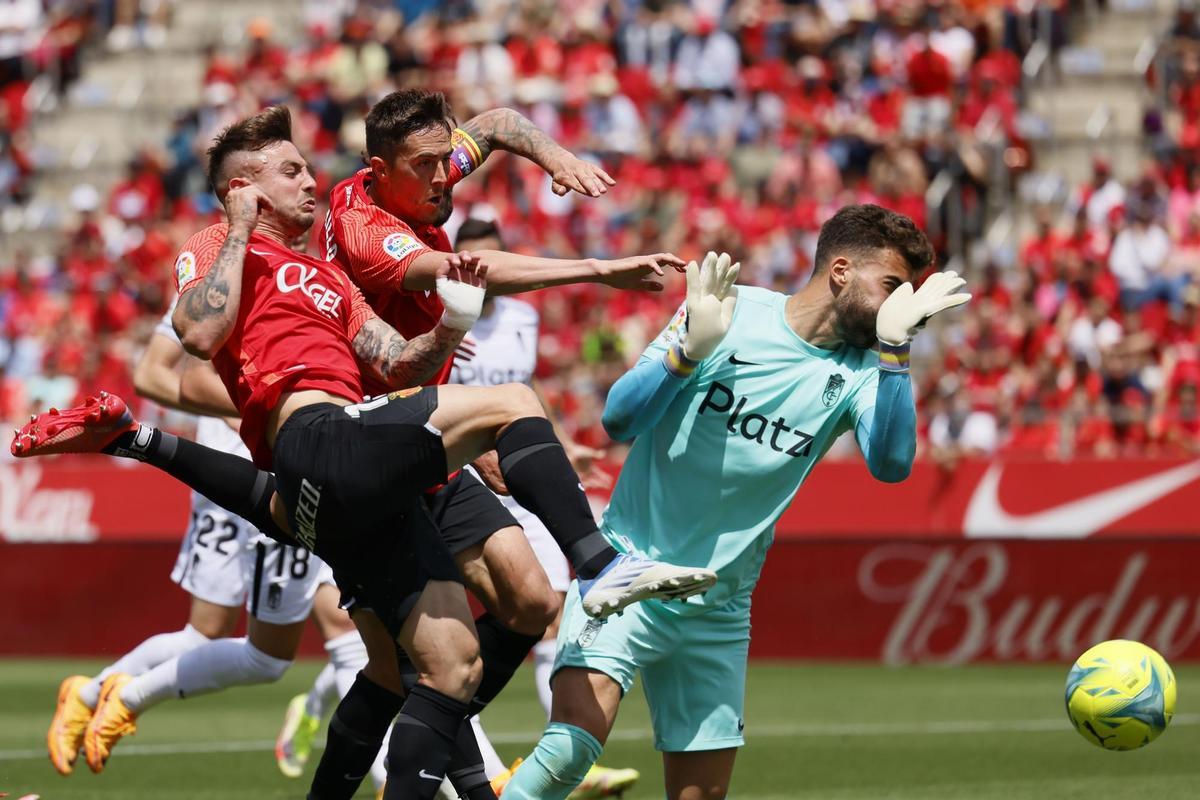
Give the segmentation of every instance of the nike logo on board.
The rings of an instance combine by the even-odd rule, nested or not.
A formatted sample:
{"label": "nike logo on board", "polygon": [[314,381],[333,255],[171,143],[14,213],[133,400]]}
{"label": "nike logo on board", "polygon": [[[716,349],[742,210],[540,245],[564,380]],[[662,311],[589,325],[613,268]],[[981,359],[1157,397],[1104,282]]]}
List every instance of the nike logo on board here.
{"label": "nike logo on board", "polygon": [[963,525],[966,537],[1039,538],[1083,538],[1096,532],[1200,478],[1200,461],[1196,461],[1037,512],[1017,515],[1006,512],[1000,502],[998,491],[1003,465],[992,464],[975,489],[967,508]]}

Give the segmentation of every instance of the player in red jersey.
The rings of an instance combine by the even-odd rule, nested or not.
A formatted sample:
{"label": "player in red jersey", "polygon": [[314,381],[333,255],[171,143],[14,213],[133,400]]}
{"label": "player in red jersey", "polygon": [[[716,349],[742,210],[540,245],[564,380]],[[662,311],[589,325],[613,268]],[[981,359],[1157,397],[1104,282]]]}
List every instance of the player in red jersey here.
{"label": "player in red jersey", "polygon": [[[433,292],[438,266],[452,249],[441,225],[450,214],[452,185],[476,169],[493,149],[506,149],[539,163],[551,176],[559,193],[572,190],[592,196],[604,193],[612,180],[602,169],[574,157],[512,109],[489,110],[455,129],[451,112],[442,94],[415,89],[391,93],[374,106],[365,120],[369,166],[333,188],[325,228],[327,257],[341,265],[359,286],[377,313],[408,337],[428,331],[441,313],[441,303]],[[470,588],[493,614],[519,634],[539,635],[553,618],[558,603],[514,519],[471,475],[458,476],[437,493],[438,523]],[[618,288],[660,290],[664,266],[682,267],[682,260],[664,253],[610,261],[591,259],[549,259],[489,250],[477,254],[487,266],[490,293],[508,293],[582,281],[599,281]],[[595,578],[618,554],[597,536],[557,541],[583,582]],[[494,489],[503,490],[492,454],[475,466]],[[447,359],[430,384],[445,384],[452,364]],[[386,389],[368,380],[365,385],[371,395]]]}
{"label": "player in red jersey", "polygon": [[[437,327],[409,340],[375,316],[354,286],[331,265],[294,252],[285,246],[312,224],[314,182],[291,139],[287,109],[273,108],[226,129],[210,152],[210,178],[230,219],[214,261],[176,264],[181,294],[173,322],[191,353],[212,359],[243,421],[241,433],[258,464],[276,469],[274,477],[243,460],[134,423],[119,398],[105,395],[69,412],[40,415],[16,434],[11,451],[21,456],[92,450],[137,457],[167,471],[274,536],[305,545],[332,565],[356,602],[351,611],[372,657],[359,682],[368,686],[367,698],[335,722],[353,734],[399,715],[389,750],[388,797],[432,797],[448,767],[458,789],[473,798],[490,796],[469,727],[461,725],[471,700],[487,683],[487,671],[455,566],[419,494],[489,448],[498,450],[501,472],[514,497],[537,513],[549,529],[596,530],[576,476],[531,391],[519,386],[401,391],[362,404],[359,364],[395,386],[412,386],[427,378],[453,351],[483,305],[484,270],[471,255],[449,256],[435,282],[446,309]],[[710,572],[662,566],[661,580],[635,599],[703,591],[716,578]],[[401,642],[418,670],[417,681],[398,710],[394,700],[401,688],[393,640]],[[310,798],[340,797],[344,785],[322,783],[319,769]]]}

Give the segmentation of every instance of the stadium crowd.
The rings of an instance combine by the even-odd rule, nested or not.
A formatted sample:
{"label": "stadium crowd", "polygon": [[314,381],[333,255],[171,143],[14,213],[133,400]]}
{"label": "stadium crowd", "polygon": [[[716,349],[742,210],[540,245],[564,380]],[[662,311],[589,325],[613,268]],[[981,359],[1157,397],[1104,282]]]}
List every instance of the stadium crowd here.
{"label": "stadium crowd", "polygon": [[[266,20],[255,20],[238,50],[207,49],[201,105],[178,116],[170,140],[133,158],[124,177],[45,261],[22,255],[0,268],[0,419],[13,420],[48,405],[66,405],[102,387],[132,397],[129,366],[171,297],[171,264],[179,244],[218,213],[203,178],[203,150],[218,129],[266,104],[287,102],[293,110],[300,149],[314,162],[324,193],[361,164],[364,114],[374,100],[396,87],[417,86],[445,90],[460,120],[497,105],[517,108],[569,149],[601,160],[618,185],[602,198],[557,197],[538,168],[500,153],[457,188],[451,231],[469,215],[497,219],[509,249],[543,255],[607,257],[669,249],[690,260],[713,248],[740,255],[743,281],[789,291],[807,280],[819,225],[845,202],[877,202],[927,224],[925,195],[931,176],[946,167],[961,177],[966,218],[979,215],[989,188],[976,134],[985,119],[1006,134],[1008,167],[1015,172],[1031,165],[1019,124],[1021,65],[1034,4],[963,1],[841,0],[794,2],[702,0],[461,2],[305,0],[303,39],[285,42]],[[1181,12],[1166,76],[1177,112],[1146,137],[1156,157],[1132,186],[1120,184],[1103,158],[1067,208],[1037,209],[1037,233],[1022,246],[1015,266],[979,265],[970,273],[976,300],[916,352],[925,453],[949,463],[963,454],[1006,452],[1038,459],[1200,453],[1200,352],[1200,28]],[[621,293],[592,286],[573,286],[528,296],[543,314],[539,377],[572,434],[585,445],[608,445],[599,421],[606,391],[682,300],[682,279],[660,295]],[[23,125],[19,89],[0,88],[0,115],[0,203],[21,201],[30,175],[20,156]],[[35,50],[0,47],[0,75],[13,87],[14,57],[27,65]],[[1074,11],[1054,3],[1056,44],[1069,34]],[[0,46],[13,42],[5,8],[30,4],[0,0]]]}

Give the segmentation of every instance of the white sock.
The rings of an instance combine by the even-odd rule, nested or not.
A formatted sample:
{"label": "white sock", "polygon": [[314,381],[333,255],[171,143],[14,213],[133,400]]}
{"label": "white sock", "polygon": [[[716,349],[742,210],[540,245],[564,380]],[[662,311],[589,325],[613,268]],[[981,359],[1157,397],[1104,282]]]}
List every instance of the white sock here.
{"label": "white sock", "polygon": [[114,673],[125,673],[135,676],[140,675],[186,651],[193,649],[211,641],[189,624],[179,631],[152,636],[97,675],[81,691],[80,696],[85,705],[94,710],[98,703],[99,694],[104,680]]}
{"label": "white sock", "polygon": [[360,670],[366,666],[368,659],[365,645],[357,631],[350,631],[325,643],[325,647],[331,664],[334,669],[337,695],[340,699],[346,695],[355,681]]}
{"label": "white sock", "polygon": [[504,771],[506,768],[483,729],[479,716],[475,714],[470,719],[483,760],[484,769],[489,780]]}
{"label": "white sock", "polygon": [[552,696],[550,684],[556,655],[557,643],[554,639],[539,641],[533,648],[535,687],[548,720],[551,714]]}
{"label": "white sock", "polygon": [[244,637],[237,639],[218,639],[184,653],[160,665],[131,681],[121,690],[121,700],[131,710],[139,713],[172,696],[181,698],[197,696],[232,686],[273,682],[281,677],[293,662],[272,657],[259,650]]}
{"label": "white sock", "polygon": [[316,677],[312,686],[307,694],[305,710],[307,715],[322,719],[326,704],[336,691],[335,670],[331,662],[327,662],[323,668]]}

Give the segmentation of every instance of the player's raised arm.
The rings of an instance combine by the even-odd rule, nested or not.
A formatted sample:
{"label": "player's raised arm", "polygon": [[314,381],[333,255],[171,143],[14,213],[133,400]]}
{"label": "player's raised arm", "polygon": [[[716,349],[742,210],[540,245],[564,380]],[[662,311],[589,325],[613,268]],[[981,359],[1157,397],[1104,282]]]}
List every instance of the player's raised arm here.
{"label": "player's raised arm", "polygon": [[[471,254],[466,252],[447,257],[443,254],[444,265],[436,282],[436,288],[445,310],[439,323],[428,332],[407,340],[390,325],[371,313],[354,336],[352,344],[358,358],[393,388],[408,388],[418,386],[428,381],[453,354],[467,332],[479,317],[485,296],[487,268]],[[355,289],[354,305],[366,306],[359,292]]]}
{"label": "player's raised arm", "polygon": [[494,150],[505,150],[528,159],[539,165],[552,178],[555,194],[564,195],[571,191],[593,197],[603,195],[616,182],[601,167],[579,158],[553,140],[531,121],[516,111],[508,108],[498,108],[483,112],[464,123],[460,128],[471,140],[467,145],[474,145],[477,157],[476,164],[481,163]]}
{"label": "player's raised arm", "polygon": [[228,233],[215,260],[202,277],[182,289],[172,320],[172,324],[185,350],[194,356],[208,360],[221,348],[234,328],[240,307],[243,265],[249,238],[257,222],[260,208],[270,208],[270,201],[258,187],[244,183],[230,188],[224,200],[229,220]]}
{"label": "player's raised arm", "polygon": [[619,379],[610,391],[601,420],[610,437],[618,441],[629,440],[655,425],[678,392],[696,369],[718,346],[731,325],[737,297],[735,284],[740,270],[740,263],[732,263],[729,254],[708,252],[701,266],[692,261],[687,267],[687,298],[684,305],[659,337],[643,354],[636,366]]}
{"label": "player's raised arm", "polygon": [[916,448],[916,413],[909,371],[909,347],[912,338],[934,314],[966,303],[972,295],[958,291],[966,284],[954,271],[933,274],[915,292],[910,282],[902,283],[881,305],[876,320],[876,331],[879,342],[879,378],[873,406],[856,415],[855,434],[873,477],[886,482],[902,482],[910,474]]}
{"label": "player's raised arm", "polygon": [[[575,283],[590,282],[601,283],[615,288],[658,292],[663,290],[664,268],[681,269],[685,263],[672,253],[658,253],[611,260],[595,259],[560,259],[535,257],[496,250],[479,250],[474,253],[488,268],[488,294],[493,296],[510,294]],[[404,274],[402,287],[410,292],[433,289],[436,271],[446,254],[431,249],[414,258]]]}

